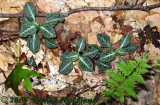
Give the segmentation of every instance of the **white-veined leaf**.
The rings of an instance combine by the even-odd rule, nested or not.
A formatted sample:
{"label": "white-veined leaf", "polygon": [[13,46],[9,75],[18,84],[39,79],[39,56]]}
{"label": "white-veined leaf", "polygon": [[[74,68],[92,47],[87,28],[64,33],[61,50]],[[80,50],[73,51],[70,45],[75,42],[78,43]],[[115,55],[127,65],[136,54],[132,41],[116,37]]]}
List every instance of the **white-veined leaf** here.
{"label": "white-veined leaf", "polygon": [[37,30],[39,30],[40,26],[40,22],[36,20],[34,21],[32,21],[35,26],[36,26]]}
{"label": "white-veined leaf", "polygon": [[29,35],[29,37],[27,39],[27,45],[29,48],[34,54],[38,52],[40,48],[40,39],[38,35],[34,34],[33,35]]}
{"label": "white-veined leaf", "polygon": [[54,26],[59,22],[63,22],[65,20],[64,16],[63,16],[59,13],[51,13],[46,15],[46,19],[45,24],[51,24],[49,25]]}
{"label": "white-veined leaf", "polygon": [[40,22],[36,20],[33,20],[27,17],[25,17],[22,21],[22,25],[24,25],[30,22],[31,24],[32,22],[34,26],[35,25],[37,29],[39,28],[40,24]]}
{"label": "white-veined leaf", "polygon": [[83,56],[79,57],[79,66],[82,70],[92,72],[93,70],[93,64],[92,63],[88,57],[84,57]]}
{"label": "white-veined leaf", "polygon": [[126,52],[131,53],[132,53],[136,50],[137,46],[135,44],[131,43],[129,43],[124,49]]}
{"label": "white-veined leaf", "polygon": [[34,20],[28,17],[25,17],[22,21],[22,25],[27,24],[25,23],[31,22]]}
{"label": "white-veined leaf", "polygon": [[59,73],[62,74],[66,74],[70,73],[73,69],[73,62],[69,61],[62,61],[59,67]]}
{"label": "white-veined leaf", "polygon": [[101,53],[99,60],[103,62],[110,62],[114,60],[115,58],[115,52],[114,51],[109,49],[109,50],[106,51]]}
{"label": "white-veined leaf", "polygon": [[126,52],[123,48],[119,48],[119,50],[118,48],[116,52],[120,55],[122,56],[126,54]]}
{"label": "white-veined leaf", "polygon": [[79,38],[78,42],[76,48],[77,46],[78,52],[82,52],[85,48],[86,40],[83,36],[82,38]]}
{"label": "white-veined leaf", "polygon": [[63,53],[63,55],[61,56],[61,60],[64,61],[65,60],[72,61],[76,61],[79,57],[79,53],[75,52],[67,52]]}
{"label": "white-veined leaf", "polygon": [[85,52],[84,52],[83,56],[86,56],[92,58],[96,57],[98,53],[100,50],[99,46],[96,45],[96,44],[92,44],[88,46],[88,50]]}
{"label": "white-veined leaf", "polygon": [[34,23],[33,22],[29,22],[23,25],[22,26],[19,31],[19,36],[22,37],[27,37],[29,35],[36,34],[37,29]]}
{"label": "white-veined leaf", "polygon": [[99,43],[100,43],[101,47],[104,47],[109,48],[107,47],[111,48],[112,44],[111,46],[110,39],[110,37],[108,35],[104,34],[97,34],[97,38]]}
{"label": "white-veined leaf", "polygon": [[53,48],[57,48],[58,46],[54,41],[53,39],[48,38],[44,38],[45,46],[46,44],[47,48],[51,48],[49,49]]}
{"label": "white-veined leaf", "polygon": [[40,31],[44,37],[49,38],[55,38],[56,36],[55,30],[53,29],[54,28],[48,25],[44,24],[41,26],[40,27]]}
{"label": "white-veined leaf", "polygon": [[123,35],[123,36],[120,40],[119,42],[120,48],[123,48],[127,46],[130,42],[130,35]]}
{"label": "white-veined leaf", "polygon": [[111,69],[112,67],[110,62],[103,62],[98,60],[97,63],[97,67],[98,65],[99,70],[104,71],[108,69]]}
{"label": "white-veined leaf", "polygon": [[35,20],[35,16],[36,12],[35,6],[30,2],[29,2],[25,4],[24,9],[25,12],[27,17],[31,18],[31,19]]}
{"label": "white-veined leaf", "polygon": [[36,67],[37,65],[35,60],[33,56],[31,58],[27,58],[27,64],[31,66]]}

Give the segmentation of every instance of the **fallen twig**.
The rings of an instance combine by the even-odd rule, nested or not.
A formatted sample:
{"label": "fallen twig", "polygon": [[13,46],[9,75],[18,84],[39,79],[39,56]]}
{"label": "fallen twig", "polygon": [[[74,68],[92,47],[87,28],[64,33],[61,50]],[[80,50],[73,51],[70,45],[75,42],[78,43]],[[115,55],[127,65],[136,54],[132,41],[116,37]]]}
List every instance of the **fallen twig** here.
{"label": "fallen twig", "polygon": [[[67,17],[72,14],[75,13],[83,11],[108,11],[123,10],[137,10],[144,11],[148,12],[153,9],[158,8],[160,7],[160,2],[159,4],[155,4],[147,6],[135,5],[137,6],[132,5],[126,6],[123,5],[119,6],[103,7],[89,7],[79,8],[73,9],[65,13],[62,13],[63,16]],[[0,14],[0,18],[15,18],[24,17],[25,15],[26,14],[19,13],[17,14]],[[38,17],[44,17],[47,15],[45,14],[39,14],[39,13],[35,15]]]}

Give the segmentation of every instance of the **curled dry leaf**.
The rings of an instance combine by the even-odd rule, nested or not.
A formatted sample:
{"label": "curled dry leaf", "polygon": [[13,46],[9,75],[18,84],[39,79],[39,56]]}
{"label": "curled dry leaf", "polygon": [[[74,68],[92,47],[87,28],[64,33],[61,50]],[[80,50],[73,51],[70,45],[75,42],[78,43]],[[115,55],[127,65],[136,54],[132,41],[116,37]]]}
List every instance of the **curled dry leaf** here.
{"label": "curled dry leaf", "polygon": [[10,46],[8,48],[12,53],[16,58],[17,56],[17,58],[21,56],[21,44],[20,40],[18,40],[15,42],[10,41]]}
{"label": "curled dry leaf", "polygon": [[0,45],[0,68],[4,71],[8,71],[8,65],[10,64],[14,64],[15,62],[15,61],[12,56],[10,52],[2,45]]}

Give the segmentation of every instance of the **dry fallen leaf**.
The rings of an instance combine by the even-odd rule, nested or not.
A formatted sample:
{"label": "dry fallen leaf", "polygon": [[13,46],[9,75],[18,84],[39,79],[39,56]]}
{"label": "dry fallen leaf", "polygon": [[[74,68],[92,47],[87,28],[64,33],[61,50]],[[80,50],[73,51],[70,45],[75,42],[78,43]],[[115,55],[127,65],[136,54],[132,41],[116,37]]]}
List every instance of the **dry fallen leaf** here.
{"label": "dry fallen leaf", "polygon": [[145,50],[149,50],[149,55],[148,59],[152,61],[154,65],[155,64],[157,63],[156,60],[159,59],[160,59],[160,49],[159,48],[155,48],[153,44],[151,43],[147,44],[145,44],[144,48]]}
{"label": "dry fallen leaf", "polygon": [[56,12],[63,11],[61,12],[67,11],[66,4],[64,0],[38,0],[34,1],[34,0],[32,1],[35,2],[37,6],[40,10],[38,10],[46,13]]}
{"label": "dry fallen leaf", "polygon": [[86,83],[91,87],[96,85],[102,82],[104,77],[103,76],[99,74],[100,75],[96,75],[96,73],[89,72],[83,71],[83,78]]}
{"label": "dry fallen leaf", "polygon": [[152,27],[157,26],[159,33],[160,31],[160,22],[158,22],[160,19],[160,14],[152,14],[154,15],[147,16],[145,19],[146,22]]}
{"label": "dry fallen leaf", "polygon": [[15,62],[15,61],[12,56],[10,52],[2,45],[0,45],[0,68],[4,71],[8,71],[8,64],[14,64]]}
{"label": "dry fallen leaf", "polygon": [[[23,7],[25,3],[29,1],[30,0],[0,0],[0,13],[10,14],[19,13],[23,10]],[[0,18],[0,21],[3,21],[9,19],[7,18]]]}
{"label": "dry fallen leaf", "polygon": [[88,92],[83,92],[85,93],[81,94],[81,97],[85,97],[87,99],[94,99],[96,95],[96,91],[86,91]]}

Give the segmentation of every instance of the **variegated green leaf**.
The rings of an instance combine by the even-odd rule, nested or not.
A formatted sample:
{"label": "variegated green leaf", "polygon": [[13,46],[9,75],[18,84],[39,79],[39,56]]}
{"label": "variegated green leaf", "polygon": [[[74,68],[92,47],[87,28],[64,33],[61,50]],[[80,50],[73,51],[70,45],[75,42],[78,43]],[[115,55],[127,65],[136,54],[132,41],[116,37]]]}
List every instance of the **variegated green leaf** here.
{"label": "variegated green leaf", "polygon": [[78,52],[82,52],[85,48],[86,40],[83,36],[82,38],[79,38],[78,42],[76,48],[77,46]]}
{"label": "variegated green leaf", "polygon": [[120,40],[119,42],[120,48],[123,48],[127,46],[130,42],[130,35],[123,35],[123,36]]}
{"label": "variegated green leaf", "polygon": [[64,16],[63,16],[59,13],[51,13],[46,15],[46,20],[45,24],[51,24],[49,25],[54,26],[59,22],[63,22],[65,20]]}
{"label": "variegated green leaf", "polygon": [[33,35],[29,35],[29,37],[27,39],[27,45],[29,48],[34,54],[38,52],[40,47],[40,39],[38,35],[34,34]]}
{"label": "variegated green leaf", "polygon": [[98,60],[97,63],[97,67],[98,65],[99,70],[104,71],[108,69],[111,69],[112,67],[110,62],[103,62]]}
{"label": "variegated green leaf", "polygon": [[93,64],[92,63],[88,57],[84,57],[83,56],[79,57],[79,66],[82,70],[92,72],[93,70]]}
{"label": "variegated green leaf", "polygon": [[40,25],[40,22],[36,20],[31,20],[31,19],[27,17],[22,20],[22,25],[24,25],[28,23],[31,23],[36,26],[37,29],[37,31]]}
{"label": "variegated green leaf", "polygon": [[73,69],[74,65],[73,67],[73,62],[69,61],[62,61],[59,67],[59,73],[62,74],[66,74],[70,73]]}
{"label": "variegated green leaf", "polygon": [[44,40],[46,47],[51,49],[52,48],[57,48],[58,46],[54,41],[53,39],[48,38],[44,38]]}
{"label": "variegated green leaf", "polygon": [[49,38],[55,38],[56,36],[55,30],[53,29],[54,28],[48,25],[44,24],[41,26],[40,27],[40,31],[44,37]]}
{"label": "variegated green leaf", "polygon": [[126,52],[123,48],[119,48],[119,50],[118,48],[116,52],[120,55],[122,56],[126,54]]}
{"label": "variegated green leaf", "polygon": [[99,58],[99,57],[103,51],[100,47],[98,54],[93,58]]}
{"label": "variegated green leaf", "polygon": [[22,26],[19,31],[19,36],[22,37],[27,37],[29,35],[36,34],[37,29],[36,28],[35,24],[33,22],[29,22],[23,25]]}
{"label": "variegated green leaf", "polygon": [[110,62],[114,60],[115,58],[115,52],[114,51],[109,49],[110,50],[104,51],[106,52],[101,53],[99,60],[103,62]]}
{"label": "variegated green leaf", "polygon": [[76,61],[79,57],[79,53],[75,52],[65,52],[61,57],[62,62],[63,61],[65,60],[72,61]]}
{"label": "variegated green leaf", "polygon": [[84,52],[83,56],[87,56],[91,58],[92,58],[96,57],[100,49],[99,46],[95,45],[96,44],[92,44],[88,46],[88,50],[85,52]]}
{"label": "variegated green leaf", "polygon": [[97,34],[97,38],[99,43],[100,43],[101,47],[104,47],[109,48],[107,47],[111,48],[112,44],[111,46],[110,39],[110,37],[108,35],[104,34]]}
{"label": "variegated green leaf", "polygon": [[34,20],[28,17],[25,17],[22,21],[22,25],[27,24],[25,23],[31,22]]}
{"label": "variegated green leaf", "polygon": [[33,56],[31,58],[27,58],[27,61],[28,65],[35,67],[37,66],[37,65]]}
{"label": "variegated green leaf", "polygon": [[35,16],[36,12],[35,6],[30,2],[29,2],[25,4],[24,9],[25,12],[27,17],[31,18],[31,19],[35,20]]}
{"label": "variegated green leaf", "polygon": [[126,52],[131,53],[132,53],[136,50],[137,46],[135,44],[131,43],[129,43],[124,49]]}
{"label": "variegated green leaf", "polygon": [[40,26],[40,22],[36,20],[34,21],[32,21],[35,26],[36,26],[37,30],[39,30]]}

